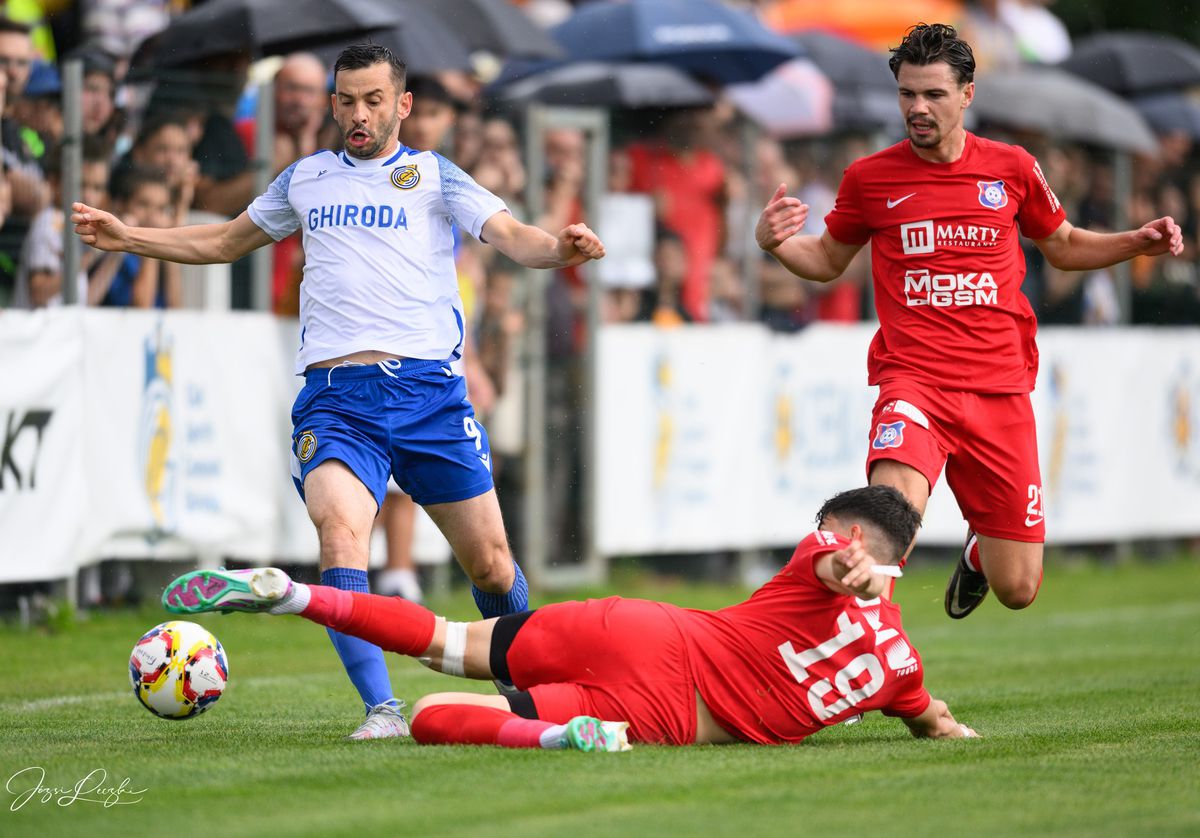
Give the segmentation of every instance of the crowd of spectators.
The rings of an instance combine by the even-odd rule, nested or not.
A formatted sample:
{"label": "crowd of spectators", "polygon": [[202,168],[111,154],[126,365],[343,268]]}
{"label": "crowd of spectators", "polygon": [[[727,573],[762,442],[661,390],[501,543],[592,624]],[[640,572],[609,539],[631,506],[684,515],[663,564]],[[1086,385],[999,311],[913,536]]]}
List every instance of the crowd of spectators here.
{"label": "crowd of spectators", "polygon": [[[808,228],[818,233],[845,164],[893,139],[882,136],[836,135],[786,143],[764,137],[747,143],[738,111],[721,98],[711,109],[627,112],[616,119],[606,187],[611,195],[645,195],[652,213],[614,214],[617,222],[650,225],[640,270],[606,270],[606,320],[672,323],[759,320],[776,330],[797,330],[816,320],[855,321],[872,318],[868,260],[864,257],[829,287],[804,283],[757,254],[747,254],[748,231],[764,198],[781,181],[813,207]],[[88,39],[59,56],[83,59],[84,201],[125,213],[140,223],[161,225],[239,213],[254,196],[255,128],[248,84],[249,56],[233,54],[207,60],[181,72],[127,75],[130,56],[140,40],[170,20],[162,3],[102,3],[77,36]],[[0,183],[0,307],[33,308],[61,302],[60,146],[63,134],[62,88],[56,65],[39,52],[43,31],[0,18],[3,178]],[[1117,212],[1112,156],[1103,150],[1052,142],[1036,135],[1002,136],[1028,146],[1038,157],[1073,220],[1097,230],[1171,213],[1185,226],[1185,257],[1140,260],[1132,266],[1133,323],[1200,322],[1200,272],[1195,258],[1200,231],[1200,157],[1190,136],[1178,133],[1160,136],[1159,154],[1134,157],[1131,197]],[[521,214],[526,194],[521,109],[495,109],[478,81],[459,73],[412,78],[416,109],[406,128],[416,145],[436,145]],[[336,147],[341,139],[328,114],[328,71],[324,61],[298,53],[276,63],[274,147],[261,155],[273,174],[320,147]],[[1117,281],[1109,270],[1080,275],[1055,271],[1030,247],[1027,293],[1043,323],[1112,323],[1120,317]],[[173,307],[182,304],[178,269],[135,257],[111,258],[84,250],[77,296],[89,305]],[[512,306],[515,272],[482,249],[467,245],[460,250],[465,300],[479,315],[480,348],[497,381],[506,377],[492,347],[509,343],[521,316]],[[964,30],[975,37],[980,64],[1002,68],[1035,51],[1016,25],[1028,18],[1044,22],[1035,2],[1023,13],[1012,3],[978,2],[965,6]],[[544,201],[546,227],[582,217],[585,139],[578,131],[556,130],[545,137],[549,176]],[[568,352],[578,345],[584,292],[577,272],[565,272],[552,290],[556,348]],[[291,239],[273,248],[272,298],[278,314],[296,315],[303,253]],[[1062,51],[1062,38],[1045,36],[1037,49]],[[114,16],[116,6],[139,11]]]}

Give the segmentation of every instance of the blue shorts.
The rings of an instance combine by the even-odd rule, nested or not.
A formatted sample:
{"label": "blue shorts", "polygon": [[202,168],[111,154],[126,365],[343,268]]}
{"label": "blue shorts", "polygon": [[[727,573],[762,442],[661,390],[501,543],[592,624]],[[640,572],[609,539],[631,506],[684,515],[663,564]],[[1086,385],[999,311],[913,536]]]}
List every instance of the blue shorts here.
{"label": "blue shorts", "polygon": [[449,362],[405,359],[395,365],[372,364],[313,369],[305,373],[306,382],[293,404],[292,477],[303,499],[303,483],[309,472],[326,460],[337,459],[349,467],[382,506],[390,473],[401,489],[421,505],[460,501],[483,494],[493,487],[489,443],[483,426],[474,419],[474,410],[467,398],[465,379],[451,372]]}

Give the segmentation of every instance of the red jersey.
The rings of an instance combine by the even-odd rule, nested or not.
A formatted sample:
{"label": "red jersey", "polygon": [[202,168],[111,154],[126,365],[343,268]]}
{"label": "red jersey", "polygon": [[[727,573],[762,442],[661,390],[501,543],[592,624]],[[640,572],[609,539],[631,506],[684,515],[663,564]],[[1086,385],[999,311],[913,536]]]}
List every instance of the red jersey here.
{"label": "red jersey", "polygon": [[716,611],[672,609],[687,644],[689,663],[697,688],[718,724],[743,740],[764,744],[794,743],[851,715],[877,709],[888,715],[915,717],[926,710],[931,699],[924,688],[922,662],[903,632],[899,607],[883,599],[863,600],[833,592],[815,574],[815,561],[823,555],[849,545],[848,539],[822,530],[805,537],[784,569],[743,603]]}
{"label": "red jersey", "polygon": [[875,299],[880,327],[871,344],[868,363],[870,385],[901,377],[940,388],[986,393],[1030,393],[1037,373],[1036,319],[1021,289],[1026,266],[1017,231],[1034,240],[1051,235],[1065,219],[1065,213],[1033,157],[1024,149],[967,134],[962,156],[954,163],[936,164],[919,158],[907,140],[853,163],[845,172],[834,208],[825,219],[832,238],[851,246],[871,243]]}

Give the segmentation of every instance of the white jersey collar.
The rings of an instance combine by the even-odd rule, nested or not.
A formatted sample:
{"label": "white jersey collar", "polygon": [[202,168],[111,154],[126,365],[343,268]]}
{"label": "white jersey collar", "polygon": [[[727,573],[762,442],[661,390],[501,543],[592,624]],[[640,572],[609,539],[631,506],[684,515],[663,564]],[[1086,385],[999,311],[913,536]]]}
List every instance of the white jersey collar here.
{"label": "white jersey collar", "polygon": [[361,159],[349,156],[344,150],[338,153],[338,157],[344,164],[353,168],[366,169],[380,169],[394,164],[405,154],[417,153],[415,149],[410,148],[399,142],[397,147],[391,154],[367,159]]}

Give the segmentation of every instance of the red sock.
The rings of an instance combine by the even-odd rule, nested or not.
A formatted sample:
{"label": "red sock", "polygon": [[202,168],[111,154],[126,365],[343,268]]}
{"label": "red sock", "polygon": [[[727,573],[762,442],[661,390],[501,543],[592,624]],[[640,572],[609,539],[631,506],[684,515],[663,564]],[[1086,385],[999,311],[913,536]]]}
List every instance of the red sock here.
{"label": "red sock", "polygon": [[976,539],[971,545],[969,550],[966,554],[966,564],[973,570],[977,572],[982,572],[982,567],[980,558],[978,541]]}
{"label": "red sock", "polygon": [[513,748],[540,748],[540,734],[554,725],[546,721],[525,719],[509,711],[484,706],[460,704],[445,704],[427,707],[416,716],[411,727],[412,736],[419,744],[459,744],[496,745]]}
{"label": "red sock", "polygon": [[424,607],[398,597],[386,597],[372,594],[346,591],[322,585],[309,585],[311,600],[300,615],[340,632],[364,639],[386,650],[410,656],[419,656],[427,650],[433,638],[437,615]]}

